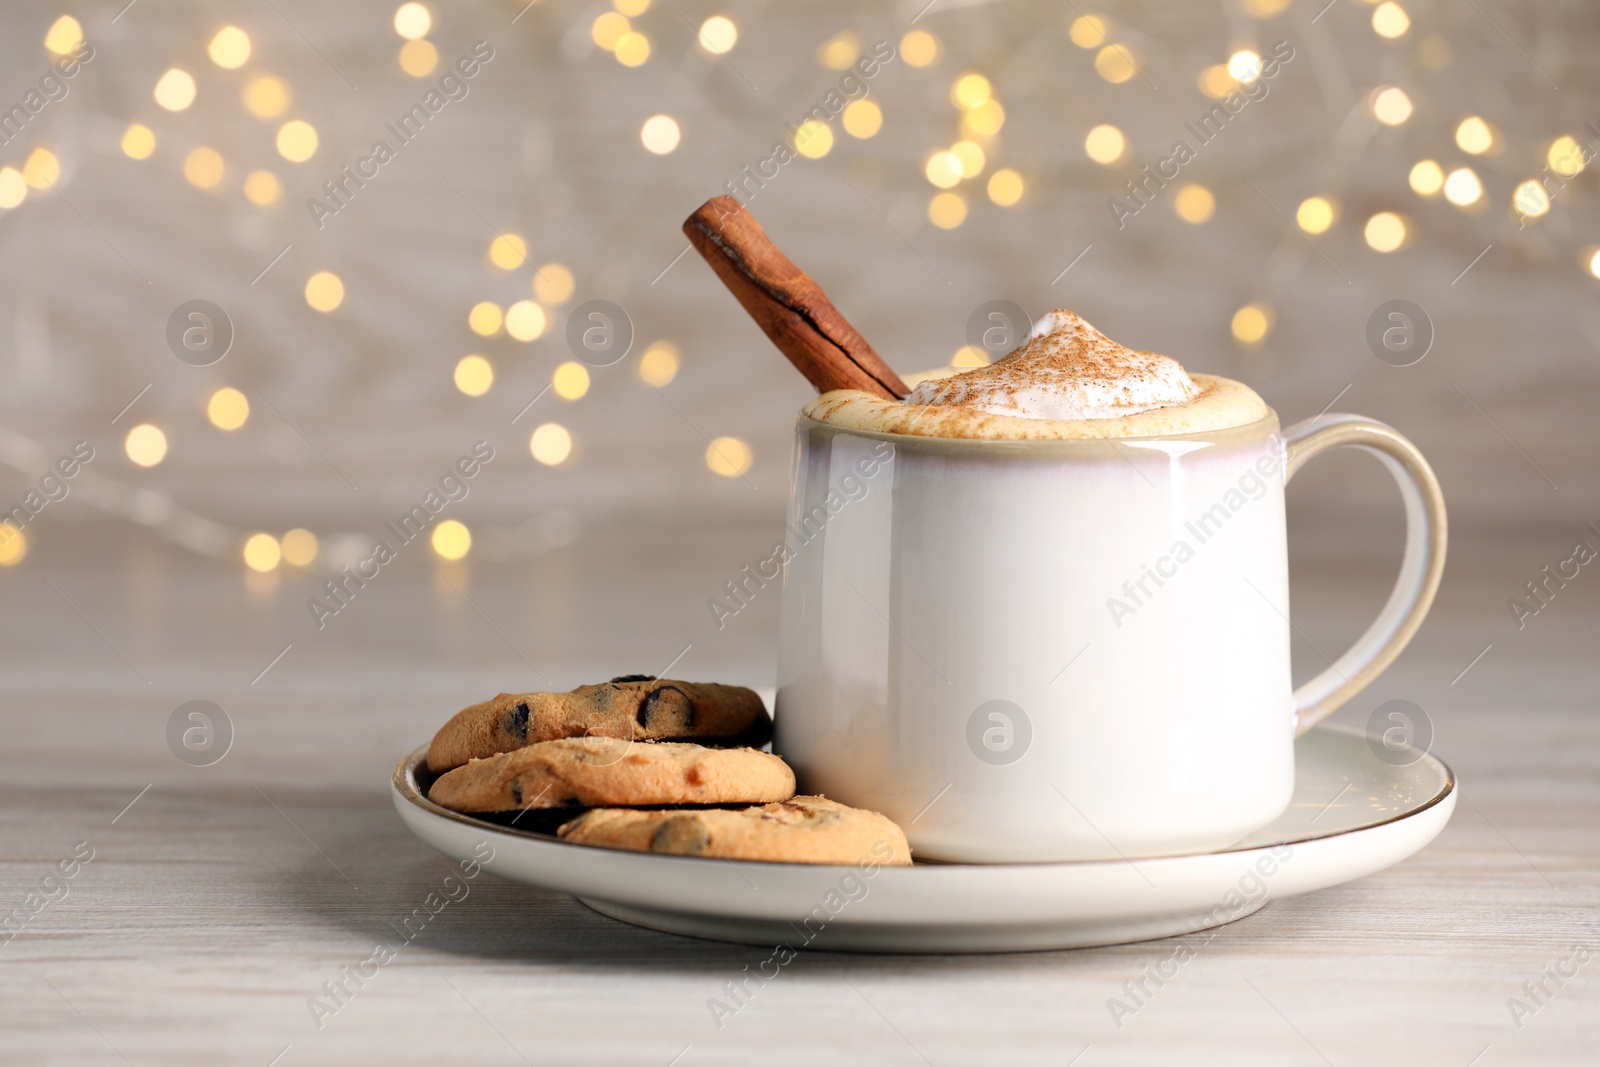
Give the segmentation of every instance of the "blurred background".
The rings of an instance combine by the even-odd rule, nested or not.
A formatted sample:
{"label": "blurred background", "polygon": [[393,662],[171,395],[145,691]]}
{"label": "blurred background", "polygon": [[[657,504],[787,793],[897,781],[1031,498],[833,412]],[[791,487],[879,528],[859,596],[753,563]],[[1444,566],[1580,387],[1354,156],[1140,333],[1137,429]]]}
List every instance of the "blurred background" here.
{"label": "blurred background", "polygon": [[[989,301],[1078,311],[1112,337],[1251,384],[1290,422],[1332,408],[1388,420],[1417,441],[1439,470],[1453,514],[1444,604],[1423,635],[1446,661],[1566,654],[1558,625],[1530,639],[1505,601],[1595,531],[1600,219],[1596,214],[1598,12],[1577,1],[1518,6],[1459,0],[1069,4],[919,0],[907,4],[518,0],[454,4],[145,3],[8,3],[0,36],[0,481],[15,530],[0,553],[12,631],[1,653],[13,691],[29,699],[61,692],[63,662],[89,691],[142,687],[247,703],[278,687],[395,684],[417,694],[418,722],[480,693],[663,667],[690,645],[679,671],[770,685],[776,633],[776,589],[718,630],[706,602],[780,536],[794,414],[810,392],[686,245],[680,221],[728,184],[897,369],[906,375],[990,358],[969,343],[972,315]],[[1397,556],[1401,521],[1393,492],[1366,459],[1338,457],[1309,469],[1292,490],[1298,623],[1307,646],[1337,649],[1382,602]],[[482,440],[495,456],[442,508],[428,536],[404,547],[386,533]],[[307,600],[383,537],[398,556],[333,619]],[[39,480],[81,440],[94,450],[57,501]],[[571,340],[594,322],[615,334],[600,356]],[[156,722],[175,702],[161,695],[141,714]],[[1315,647],[1296,648],[1303,675],[1320,663]]]}

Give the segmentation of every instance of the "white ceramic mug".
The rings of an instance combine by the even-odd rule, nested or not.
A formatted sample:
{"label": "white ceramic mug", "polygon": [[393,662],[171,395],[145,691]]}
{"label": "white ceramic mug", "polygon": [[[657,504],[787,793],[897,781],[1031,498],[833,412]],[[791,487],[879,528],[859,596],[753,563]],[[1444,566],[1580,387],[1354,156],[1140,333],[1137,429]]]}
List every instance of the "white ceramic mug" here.
{"label": "white ceramic mug", "polygon": [[[795,767],[802,790],[885,813],[902,825],[919,858],[974,862],[1060,861],[1187,853],[1224,847],[1272,821],[1287,805],[1293,784],[1293,739],[1366,686],[1405,647],[1431,603],[1444,563],[1446,514],[1437,482],[1418,449],[1388,426],[1349,415],[1327,415],[1282,431],[1271,414],[1254,424],[1213,432],[1115,440],[1009,441],[950,439],[847,430],[800,417],[786,546],[775,748]],[[1399,483],[1409,525],[1400,577],[1379,617],[1349,651],[1303,687],[1292,689],[1284,485],[1302,463],[1319,452],[1348,445],[1379,455]]]}

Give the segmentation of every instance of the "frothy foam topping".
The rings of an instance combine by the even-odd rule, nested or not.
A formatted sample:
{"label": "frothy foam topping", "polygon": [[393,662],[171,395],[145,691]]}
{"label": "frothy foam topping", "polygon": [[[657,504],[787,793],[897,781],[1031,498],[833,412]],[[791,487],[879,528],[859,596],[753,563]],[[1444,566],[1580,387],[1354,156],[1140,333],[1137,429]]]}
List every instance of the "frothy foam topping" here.
{"label": "frothy foam topping", "polygon": [[1203,393],[1178,362],[1161,354],[1131,350],[1105,336],[1074,312],[1058,309],[1038,320],[1028,341],[993,364],[961,374],[923,382],[908,395],[907,404],[954,406],[999,415],[1052,420],[1091,420],[1114,419],[1187,403]]}

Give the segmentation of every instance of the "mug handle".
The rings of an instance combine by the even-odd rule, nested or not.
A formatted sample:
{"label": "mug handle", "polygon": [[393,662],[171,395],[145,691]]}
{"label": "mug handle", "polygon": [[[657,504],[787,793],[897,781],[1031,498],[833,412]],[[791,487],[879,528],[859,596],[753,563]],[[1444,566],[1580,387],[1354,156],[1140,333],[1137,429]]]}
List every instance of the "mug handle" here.
{"label": "mug handle", "polygon": [[1406,511],[1406,543],[1398,579],[1382,611],[1359,639],[1331,666],[1293,692],[1293,704],[1297,723],[1296,736],[1302,735],[1360,692],[1394,661],[1421,625],[1440,583],[1446,555],[1447,517],[1443,496],[1434,473],[1417,447],[1387,424],[1348,414],[1333,414],[1299,422],[1284,431],[1285,483],[1311,458],[1334,448],[1361,447],[1381,459],[1398,484]]}

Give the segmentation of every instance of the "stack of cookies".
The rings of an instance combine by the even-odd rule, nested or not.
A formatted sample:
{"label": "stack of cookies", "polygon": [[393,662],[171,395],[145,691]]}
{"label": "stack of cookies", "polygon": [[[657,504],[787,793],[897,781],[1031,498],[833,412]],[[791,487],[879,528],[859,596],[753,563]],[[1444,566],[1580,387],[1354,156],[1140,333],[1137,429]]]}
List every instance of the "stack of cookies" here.
{"label": "stack of cookies", "polygon": [[563,821],[556,832],[565,840],[602,847],[718,858],[825,864],[910,864],[910,849],[899,826],[878,813],[850,808],[818,796],[795,796],[795,774],[781,758],[759,749],[771,737],[771,721],[758,695],[747,688],[630,675],[560,693],[503,694],[460,711],[436,735],[428,751],[427,768],[437,776],[428,793],[430,801],[456,812],[479,814],[537,811],[577,816]]}

